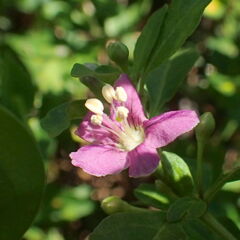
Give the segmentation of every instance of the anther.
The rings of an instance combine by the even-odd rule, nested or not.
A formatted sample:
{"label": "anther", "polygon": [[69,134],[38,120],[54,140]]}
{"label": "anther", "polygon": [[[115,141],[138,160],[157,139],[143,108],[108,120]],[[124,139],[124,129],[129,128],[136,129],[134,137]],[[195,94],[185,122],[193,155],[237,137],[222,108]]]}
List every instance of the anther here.
{"label": "anther", "polygon": [[111,104],[116,97],[116,94],[114,89],[110,84],[106,84],[102,89],[102,94],[106,101]]}
{"label": "anther", "polygon": [[101,101],[95,98],[90,98],[92,99],[88,99],[85,103],[85,107],[92,112],[96,114],[102,115],[103,113],[104,107]]}
{"label": "anther", "polygon": [[116,90],[116,100],[120,101],[121,102],[126,102],[127,100],[127,94],[123,87],[117,87]]}
{"label": "anther", "polygon": [[101,125],[103,120],[103,119],[102,115],[92,115],[91,118],[91,123],[95,125]]}

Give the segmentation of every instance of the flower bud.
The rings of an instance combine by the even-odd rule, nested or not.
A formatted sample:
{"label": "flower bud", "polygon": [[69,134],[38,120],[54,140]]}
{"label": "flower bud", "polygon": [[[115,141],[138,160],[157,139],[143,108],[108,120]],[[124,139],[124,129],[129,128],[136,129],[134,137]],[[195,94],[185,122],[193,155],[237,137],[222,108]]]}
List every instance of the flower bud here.
{"label": "flower bud", "polygon": [[104,98],[107,102],[111,104],[115,98],[115,94],[116,96],[114,88],[109,84],[107,84],[103,86],[102,90],[102,94]]}
{"label": "flower bud", "polygon": [[127,100],[127,94],[123,87],[117,87],[116,90],[116,100],[120,101],[121,102],[126,102]]}
{"label": "flower bud", "polygon": [[103,105],[101,101],[95,98],[90,98],[92,99],[88,99],[85,104],[85,107],[92,112],[96,114],[102,115],[103,113],[104,106]]}
{"label": "flower bud", "polygon": [[91,118],[91,123],[95,125],[101,125],[103,120],[103,119],[102,115],[92,115]]}
{"label": "flower bud", "polygon": [[101,204],[102,209],[108,214],[110,215],[119,212],[123,212],[128,204],[129,203],[127,203],[118,197],[116,196],[110,196],[103,200]]}
{"label": "flower bud", "polygon": [[127,47],[127,46],[120,42],[113,42],[109,44],[108,43],[107,49],[108,57],[109,55],[110,59],[119,65],[121,65],[120,66],[124,64],[128,61],[129,51]]}
{"label": "flower bud", "polygon": [[213,116],[212,113],[208,112],[207,112],[200,116],[200,122],[195,129],[197,139],[200,140],[205,140],[209,138],[212,134],[215,128],[215,121]]}
{"label": "flower bud", "polygon": [[119,198],[120,197],[115,196],[111,196],[104,199],[101,204],[101,207],[104,211],[106,213],[109,215],[114,214],[120,212],[139,212],[146,211],[141,208],[140,208],[133,206]]}

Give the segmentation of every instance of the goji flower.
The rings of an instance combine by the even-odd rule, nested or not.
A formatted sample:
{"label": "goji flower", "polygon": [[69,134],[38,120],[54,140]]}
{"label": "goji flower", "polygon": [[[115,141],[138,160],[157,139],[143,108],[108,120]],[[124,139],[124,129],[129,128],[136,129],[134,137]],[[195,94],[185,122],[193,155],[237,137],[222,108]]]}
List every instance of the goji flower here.
{"label": "goji flower", "polygon": [[101,176],[118,173],[129,167],[129,176],[134,177],[146,176],[152,173],[158,165],[160,159],[158,154],[157,149],[166,145],[175,140],[178,136],[191,130],[199,123],[199,119],[196,113],[191,110],[185,110],[171,111],[149,119],[145,118],[144,110],[137,92],[126,75],[122,74],[116,82],[115,86],[108,85],[104,86],[102,90],[103,96],[110,105],[110,110],[109,117],[104,111],[104,107],[101,101],[95,98],[87,100],[85,105],[90,111],[83,120],[76,132],[78,136],[90,143],[90,144],[79,148],[77,152],[72,152],[70,156],[73,165],[81,168],[86,172],[92,175]]}

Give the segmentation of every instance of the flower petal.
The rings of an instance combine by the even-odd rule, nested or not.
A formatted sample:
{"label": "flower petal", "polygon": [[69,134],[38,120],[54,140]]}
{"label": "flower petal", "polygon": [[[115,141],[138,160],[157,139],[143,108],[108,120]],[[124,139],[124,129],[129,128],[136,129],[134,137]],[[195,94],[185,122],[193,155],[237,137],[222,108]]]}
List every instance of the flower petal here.
{"label": "flower petal", "polygon": [[[91,143],[100,143],[105,144],[114,145],[114,139],[116,138],[111,132],[100,126],[92,124],[90,119],[93,114],[94,113],[89,112],[80,124],[78,128],[75,133],[78,136],[87,141]],[[105,119],[107,118],[104,114],[103,116],[103,121],[105,125],[109,126],[111,120]]]}
{"label": "flower petal", "polygon": [[[139,95],[126,74],[121,74],[121,75],[114,85],[115,88],[120,86],[123,87],[127,94],[127,100],[124,104],[124,106],[128,108],[129,112],[128,118],[128,122],[137,125],[142,125],[143,121],[147,120],[146,119],[144,112],[143,107],[140,100]],[[113,112],[112,110],[111,113]]]}
{"label": "flower petal", "polygon": [[136,148],[130,152],[129,152],[127,157],[129,164],[129,176],[132,177],[138,177],[145,176],[150,174],[155,170],[158,165],[160,159],[158,154],[155,148],[151,148],[145,145],[146,144],[141,144]]}
{"label": "flower petal", "polygon": [[127,161],[126,158],[127,152],[119,151],[118,150],[108,146],[96,145],[87,145],[89,146],[84,146],[80,148],[77,152],[72,152],[70,155],[71,160],[72,158],[72,163],[74,166],[82,168],[84,171],[92,175],[97,176],[103,176],[111,174],[115,174],[120,172],[126,168],[128,167]]}
{"label": "flower petal", "polygon": [[158,148],[166,145],[175,140],[179,136],[191,130],[199,123],[199,119],[195,111],[187,110],[180,110],[178,111],[173,111],[162,114],[144,122],[145,133],[146,135],[145,144],[152,147]]}

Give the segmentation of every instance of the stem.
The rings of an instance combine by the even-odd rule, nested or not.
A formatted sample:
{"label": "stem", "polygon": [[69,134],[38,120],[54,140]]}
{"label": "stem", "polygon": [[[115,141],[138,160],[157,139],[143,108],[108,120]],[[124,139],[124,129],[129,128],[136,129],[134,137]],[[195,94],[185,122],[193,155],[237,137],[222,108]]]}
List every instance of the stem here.
{"label": "stem", "polygon": [[205,143],[204,145],[203,141],[199,140],[197,142],[197,175],[196,180],[198,188],[198,190],[200,198],[204,197],[203,196],[203,180],[202,176],[203,170],[203,155]]}
{"label": "stem", "polygon": [[220,236],[222,237],[222,240],[237,240],[220,222],[211,214],[208,211],[202,218],[203,221],[215,232]]}
{"label": "stem", "polygon": [[129,75],[129,71],[128,62],[124,63],[120,65],[119,66],[123,73],[127,73],[125,74]]}
{"label": "stem", "polygon": [[218,180],[208,189],[204,195],[204,199],[208,202],[210,202],[218,192],[219,191],[220,191],[224,184],[234,175],[239,171],[240,171],[240,167],[238,167],[225,174],[224,174],[218,178]]}

